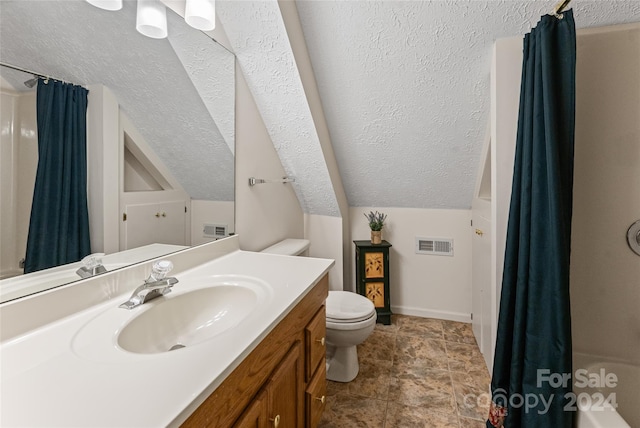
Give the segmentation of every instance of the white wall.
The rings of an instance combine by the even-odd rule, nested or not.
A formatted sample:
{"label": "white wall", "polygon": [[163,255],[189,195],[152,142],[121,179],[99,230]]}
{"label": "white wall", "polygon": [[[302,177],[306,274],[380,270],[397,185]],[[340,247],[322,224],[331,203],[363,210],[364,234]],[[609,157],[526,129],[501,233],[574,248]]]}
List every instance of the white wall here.
{"label": "white wall", "polygon": [[120,168],[119,163],[119,106],[117,100],[111,91],[103,85],[89,85],[87,109],[87,179],[90,234],[92,252],[113,253],[119,251],[119,230],[120,222],[119,187]]}
{"label": "white wall", "polygon": [[[386,213],[388,217],[382,237],[393,245],[390,251],[391,286],[390,291],[392,311],[395,313],[469,322],[471,310],[471,210],[357,207],[350,207],[351,240],[363,240],[370,239],[370,231],[364,213],[377,210]],[[454,238],[454,257],[415,254],[415,236],[421,237]],[[345,289],[355,289],[355,270],[352,262],[349,283],[345,285]],[[351,243],[351,257],[355,257],[355,246]]]}
{"label": "white wall", "polygon": [[0,135],[0,237],[0,278],[6,275],[11,275],[18,267],[16,249],[16,234],[17,170],[17,137],[13,131],[16,112],[16,107],[18,96],[15,92],[1,88],[0,93],[0,127],[3,131]]}
{"label": "white wall", "polygon": [[580,32],[577,40],[576,131],[571,267],[571,293],[573,346],[575,351],[607,357],[640,365],[640,257],[631,251],[625,239],[627,228],[640,218],[640,23],[633,26],[619,26]]}
{"label": "white wall", "polygon": [[329,273],[329,286],[330,290],[344,290],[344,265],[342,255],[344,246],[341,238],[343,227],[343,219],[338,217],[304,214],[304,220],[305,230],[304,237],[310,241],[310,246],[308,254],[311,257],[334,259],[335,263]]}
{"label": "white wall", "polygon": [[20,133],[19,139],[18,162],[18,193],[17,216],[17,243],[16,248],[19,258],[23,258],[26,253],[26,246],[28,234],[33,194],[38,162],[38,146],[36,112],[36,92],[32,91],[27,94],[21,96],[18,106],[18,129]]}
{"label": "white wall", "polygon": [[214,238],[207,238],[203,236],[203,232],[204,224],[227,225],[227,234],[235,233],[234,222],[234,217],[235,211],[234,206],[234,202],[230,201],[218,201],[196,200],[191,200],[191,245],[197,245],[215,240]]}
{"label": "white wall", "polygon": [[236,230],[239,235],[241,249],[252,251],[259,251],[285,238],[304,238],[304,226],[303,213],[295,193],[289,184],[270,183],[248,186],[249,177],[276,179],[286,175],[240,68],[236,66]]}
{"label": "white wall", "polygon": [[[2,202],[2,235],[1,239],[2,253],[2,271],[18,271],[18,261],[24,257],[26,252],[26,246],[38,157],[37,129],[36,124],[35,91],[20,94],[2,89],[2,119],[3,123],[2,144]],[[5,182],[5,175],[11,177],[11,181]],[[5,134],[5,129],[10,129],[11,133]],[[9,128],[3,126],[10,124]]]}

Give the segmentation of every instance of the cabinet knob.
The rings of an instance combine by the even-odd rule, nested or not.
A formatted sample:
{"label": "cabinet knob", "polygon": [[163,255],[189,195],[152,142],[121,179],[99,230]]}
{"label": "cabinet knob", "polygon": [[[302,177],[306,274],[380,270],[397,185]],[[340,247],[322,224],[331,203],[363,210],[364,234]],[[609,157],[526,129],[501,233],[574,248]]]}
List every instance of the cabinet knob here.
{"label": "cabinet knob", "polygon": [[164,211],[162,214],[162,217],[166,217],[166,213]]}
{"label": "cabinet knob", "polygon": [[155,217],[159,218],[160,217],[160,213],[158,211],[155,215]]}
{"label": "cabinet knob", "polygon": [[323,404],[325,404],[326,398],[324,395],[320,397],[314,397],[316,401],[317,400],[319,401]]}
{"label": "cabinet knob", "polygon": [[325,346],[325,337],[320,338],[322,339],[316,339],[316,342],[318,342],[322,345],[320,346]]}
{"label": "cabinet knob", "polygon": [[278,428],[280,423],[280,415],[276,415],[275,418],[270,418],[269,420],[273,422],[273,424],[274,428]]}
{"label": "cabinet knob", "polygon": [[476,229],[475,232],[477,235],[482,236],[483,236],[483,231],[479,229]]}

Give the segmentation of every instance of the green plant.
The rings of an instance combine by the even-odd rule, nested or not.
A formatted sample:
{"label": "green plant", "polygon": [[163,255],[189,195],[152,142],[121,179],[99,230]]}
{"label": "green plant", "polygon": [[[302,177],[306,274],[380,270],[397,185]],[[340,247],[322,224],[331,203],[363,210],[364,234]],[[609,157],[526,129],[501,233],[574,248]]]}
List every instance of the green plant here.
{"label": "green plant", "polygon": [[370,229],[373,231],[380,231],[384,227],[384,223],[388,215],[382,213],[370,211],[367,215],[367,213],[364,214],[368,221]]}

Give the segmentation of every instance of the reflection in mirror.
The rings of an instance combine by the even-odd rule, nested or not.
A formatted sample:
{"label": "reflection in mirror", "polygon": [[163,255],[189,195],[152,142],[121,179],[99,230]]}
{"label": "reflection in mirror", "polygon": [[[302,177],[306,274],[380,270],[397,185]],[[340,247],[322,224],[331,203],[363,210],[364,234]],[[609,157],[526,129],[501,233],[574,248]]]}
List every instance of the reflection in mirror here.
{"label": "reflection in mirror", "polygon": [[[135,31],[136,2],[125,2],[121,11],[111,12],[96,8],[84,1],[3,1],[0,6],[0,62],[86,87],[90,90],[87,129],[89,194],[92,252],[103,252],[112,269],[162,255],[158,251],[165,243],[164,253],[223,237],[235,232],[234,217],[234,56],[204,33],[190,27],[171,10],[167,11],[169,34],[167,39],[150,39]],[[22,273],[20,262],[24,257],[37,159],[37,130],[35,116],[35,91],[24,84],[32,75],[0,66],[2,148],[0,152],[1,174],[1,217],[0,280]],[[47,281],[51,287],[81,278],[59,273],[68,268],[74,274],[78,267],[75,263],[54,269]],[[8,293],[8,283],[14,279],[0,281],[0,302],[22,296],[17,292]],[[153,248],[152,252],[131,253],[136,247]]]}
{"label": "reflection in mirror", "polygon": [[[12,300],[43,291],[65,284],[81,280],[81,275],[77,272],[85,265],[80,261],[27,274],[14,276],[0,281],[1,290],[0,297],[0,303]],[[101,264],[107,272],[157,257],[164,256],[187,247],[167,244],[151,244],[102,256]]]}

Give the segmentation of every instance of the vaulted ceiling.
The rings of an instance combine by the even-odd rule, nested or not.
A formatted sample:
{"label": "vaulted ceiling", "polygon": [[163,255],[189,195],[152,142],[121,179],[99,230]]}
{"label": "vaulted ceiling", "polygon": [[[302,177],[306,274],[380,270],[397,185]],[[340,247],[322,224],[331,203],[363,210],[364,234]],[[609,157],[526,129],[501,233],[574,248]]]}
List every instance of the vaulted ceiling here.
{"label": "vaulted ceiling", "polygon": [[[556,3],[552,1],[491,0],[395,1],[391,0],[296,0],[299,17],[321,99],[343,186],[350,206],[466,209],[471,206],[482,148],[489,124],[490,110],[490,74],[493,42],[498,38],[524,36]],[[306,90],[291,47],[294,43],[274,0],[247,0],[241,2],[219,1],[220,16],[244,74],[287,173],[296,177],[295,188],[304,211],[313,214],[339,215],[335,201],[331,196],[331,184],[310,110],[305,103]],[[573,5],[577,28],[602,26],[640,21],[640,2],[574,0]]]}
{"label": "vaulted ceiling", "polygon": [[[489,81],[493,41],[498,38],[524,35],[554,5],[554,1],[488,0],[397,1],[296,0],[297,7],[344,189],[350,206],[433,208],[470,208],[490,111]],[[134,2],[126,1],[122,13],[108,13],[80,1],[1,1],[1,60],[82,84],[103,83],[112,88],[136,124],[194,198],[211,199],[232,198],[231,183],[213,193],[206,180],[214,171],[228,168],[228,162],[216,166],[216,161],[233,156],[218,131],[233,132],[233,128],[212,119],[215,114],[208,101],[219,96],[210,86],[209,69],[216,66],[208,48],[193,48],[201,35],[182,34],[180,18],[170,22],[169,40],[150,40],[134,32]],[[294,187],[305,213],[340,216],[336,194],[306,95],[277,0],[218,1],[219,15],[286,172],[296,178]],[[608,25],[640,21],[640,1],[575,0],[571,3],[578,28]],[[143,68],[137,64],[142,57],[154,63],[159,57],[176,59],[173,65],[155,62],[156,67]],[[70,43],[56,34],[66,31],[79,38]],[[147,110],[150,105],[164,109],[162,117]],[[209,142],[220,141],[215,152]],[[194,60],[185,58],[189,50]],[[196,102],[187,104],[187,96]],[[52,54],[62,49],[63,55]]]}
{"label": "vaulted ceiling", "polygon": [[[351,206],[438,208],[470,208],[482,147],[490,116],[490,73],[493,41],[498,38],[525,35],[542,15],[550,12],[556,2],[504,0],[386,1],[335,1],[297,0],[297,6],[348,201]],[[572,5],[577,28],[600,26],[640,21],[640,1],[603,1],[573,0]]]}

